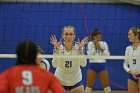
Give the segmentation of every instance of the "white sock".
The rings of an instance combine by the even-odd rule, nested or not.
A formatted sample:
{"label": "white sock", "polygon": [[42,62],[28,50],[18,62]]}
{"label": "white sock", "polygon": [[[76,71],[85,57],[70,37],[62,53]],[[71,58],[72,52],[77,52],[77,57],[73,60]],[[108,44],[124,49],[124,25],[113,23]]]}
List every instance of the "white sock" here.
{"label": "white sock", "polygon": [[86,85],[85,92],[87,93],[91,93],[92,89],[93,88],[91,88],[87,86]]}
{"label": "white sock", "polygon": [[109,87],[105,87],[107,88],[104,88],[105,93],[111,93],[111,88]]}

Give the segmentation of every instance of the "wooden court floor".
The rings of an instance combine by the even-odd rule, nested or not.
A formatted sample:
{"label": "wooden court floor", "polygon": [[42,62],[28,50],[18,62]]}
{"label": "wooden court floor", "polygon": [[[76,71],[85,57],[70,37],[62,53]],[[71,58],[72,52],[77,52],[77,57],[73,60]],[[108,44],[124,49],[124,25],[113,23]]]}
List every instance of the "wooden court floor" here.
{"label": "wooden court floor", "polygon": [[[122,91],[116,90],[112,90],[112,92],[110,93],[129,93],[127,91],[123,90]],[[92,91],[92,93],[106,93],[103,91],[98,91],[100,90],[96,91]]]}

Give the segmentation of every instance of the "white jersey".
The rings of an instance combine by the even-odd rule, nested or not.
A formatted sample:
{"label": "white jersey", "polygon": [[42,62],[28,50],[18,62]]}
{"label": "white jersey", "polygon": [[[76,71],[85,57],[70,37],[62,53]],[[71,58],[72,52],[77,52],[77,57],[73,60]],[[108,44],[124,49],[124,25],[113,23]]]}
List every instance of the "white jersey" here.
{"label": "white jersey", "polygon": [[45,64],[47,70],[49,71],[50,67],[50,65],[48,61],[49,60],[47,60],[43,58],[41,62]]}
{"label": "white jersey", "polygon": [[[91,40],[88,44],[87,50],[87,54],[90,55],[110,55],[107,43],[103,41],[101,41],[99,42],[101,49],[105,50],[103,52],[102,54],[101,50],[99,50],[95,49],[95,43],[92,41]],[[94,63],[103,63],[107,61],[104,59],[92,59],[92,57],[89,61],[89,62]]]}
{"label": "white jersey", "polygon": [[[128,59],[127,61],[126,59],[123,65],[124,68],[127,72],[131,70],[136,73],[139,74],[140,74],[140,59]],[[133,51],[133,47],[132,46],[128,46],[125,51],[125,56],[132,57],[140,57],[140,44],[135,51],[134,49]]]}
{"label": "white jersey", "polygon": [[[82,67],[86,66],[86,59],[84,58],[80,59],[82,58],[53,58],[52,63],[53,67],[56,67],[55,75],[60,81],[62,85],[67,86],[72,86],[76,84],[77,83],[82,80],[82,75],[80,67],[81,65]],[[73,49],[69,52],[66,51],[65,47],[61,44],[60,46],[59,55],[78,55],[78,46],[76,43],[75,46],[73,46]]]}

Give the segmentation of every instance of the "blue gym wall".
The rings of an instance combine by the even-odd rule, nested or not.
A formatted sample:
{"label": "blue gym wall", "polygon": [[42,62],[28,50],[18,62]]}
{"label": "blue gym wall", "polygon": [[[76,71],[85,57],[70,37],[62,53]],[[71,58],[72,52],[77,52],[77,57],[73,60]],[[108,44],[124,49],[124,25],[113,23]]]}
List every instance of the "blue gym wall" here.
{"label": "blue gym wall", "polygon": [[[95,28],[100,28],[103,34],[103,40],[107,41],[107,42],[109,46],[111,55],[124,55],[125,48],[130,44],[127,38],[127,34],[129,27],[135,26],[139,26],[140,24],[140,7],[138,6],[131,5],[125,4],[94,4],[88,3],[84,4],[72,3],[74,4],[68,3],[1,3],[0,6],[0,54],[9,53],[15,53],[15,48],[18,42],[27,39],[32,40],[42,47],[46,55],[47,54],[52,54],[52,47],[53,47],[50,43],[50,36],[55,34],[58,39],[61,35],[61,30],[63,26],[68,25],[72,25],[76,27],[77,31],[76,41],[78,37],[82,39],[84,37],[88,35]],[[127,75],[125,72],[122,67],[123,60],[108,60],[107,62],[108,66],[111,86],[112,89],[126,89],[127,87]],[[0,72],[1,72],[8,68],[13,66],[15,63],[15,59],[0,59]],[[98,89],[103,89],[98,78],[95,84],[95,88]],[[82,68],[82,71],[84,75],[83,78],[85,84],[86,76],[86,72],[87,68]],[[51,71],[54,72],[54,68],[51,68]],[[51,59],[48,60],[51,61]]]}

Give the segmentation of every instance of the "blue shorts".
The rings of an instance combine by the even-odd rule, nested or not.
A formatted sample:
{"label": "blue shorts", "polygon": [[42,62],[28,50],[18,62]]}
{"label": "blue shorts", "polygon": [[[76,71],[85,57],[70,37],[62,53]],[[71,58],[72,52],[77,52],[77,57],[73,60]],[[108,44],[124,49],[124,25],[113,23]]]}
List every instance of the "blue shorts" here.
{"label": "blue shorts", "polygon": [[82,80],[80,81],[76,84],[73,86],[63,86],[65,90],[71,90],[82,85],[83,85],[83,81]]}
{"label": "blue shorts", "polygon": [[[128,74],[128,79],[129,79],[135,82],[135,83],[139,83],[137,82],[139,81],[134,78],[133,77],[131,74]],[[140,77],[140,75],[139,73],[137,77]]]}
{"label": "blue shorts", "polygon": [[106,63],[89,63],[88,69],[94,70],[97,74],[98,73],[104,70],[108,70],[107,69]]}

